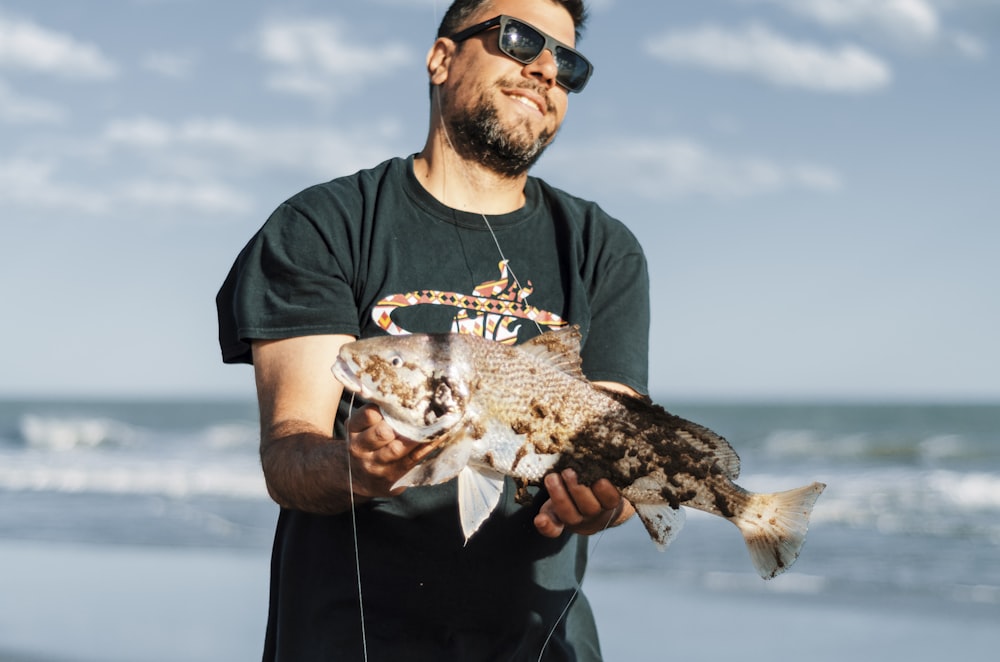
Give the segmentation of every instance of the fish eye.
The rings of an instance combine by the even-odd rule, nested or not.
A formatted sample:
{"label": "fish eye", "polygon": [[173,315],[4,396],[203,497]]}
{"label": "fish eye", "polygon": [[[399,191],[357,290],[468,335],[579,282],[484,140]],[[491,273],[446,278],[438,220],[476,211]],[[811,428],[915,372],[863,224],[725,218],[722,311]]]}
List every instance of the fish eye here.
{"label": "fish eye", "polygon": [[404,363],[403,359],[397,355],[391,358],[390,362],[393,367],[398,368],[403,367]]}

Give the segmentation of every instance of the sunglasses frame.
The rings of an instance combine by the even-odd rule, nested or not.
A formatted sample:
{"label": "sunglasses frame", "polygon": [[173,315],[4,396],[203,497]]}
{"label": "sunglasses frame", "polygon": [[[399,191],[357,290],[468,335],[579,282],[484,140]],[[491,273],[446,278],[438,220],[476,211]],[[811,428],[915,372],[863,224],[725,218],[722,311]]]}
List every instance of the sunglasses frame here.
{"label": "sunglasses frame", "polygon": [[[476,24],[449,36],[452,41],[458,43],[478,34],[499,26],[498,46],[502,53],[523,64],[529,64],[537,59],[545,50],[549,50],[558,63],[557,48],[562,49],[574,55],[587,65],[587,71],[580,85],[574,88],[570,87],[562,82],[557,73],[556,82],[569,92],[579,93],[585,88],[593,72],[593,65],[585,56],[575,49],[552,37],[543,31],[520,19],[507,15],[499,15],[486,21]],[[535,56],[529,59],[523,59],[515,56],[503,48],[503,34],[511,20],[535,32],[544,39],[544,44]]]}

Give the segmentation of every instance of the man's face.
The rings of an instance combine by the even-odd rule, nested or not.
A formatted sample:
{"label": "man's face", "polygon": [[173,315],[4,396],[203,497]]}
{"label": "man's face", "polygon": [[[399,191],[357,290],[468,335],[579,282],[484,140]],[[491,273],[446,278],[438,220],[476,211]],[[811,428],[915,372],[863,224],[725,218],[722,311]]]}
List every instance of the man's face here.
{"label": "man's face", "polygon": [[[555,83],[556,64],[552,53],[546,50],[534,61],[525,65],[503,54],[497,47],[498,32],[495,28],[476,35],[459,44],[445,82],[441,89],[441,110],[452,144],[462,156],[478,161],[503,176],[513,177],[525,173],[534,163],[554,138],[565,115],[568,103],[567,92]],[[575,45],[575,27],[569,13],[557,3],[532,0],[497,0],[469,22],[470,26],[503,13],[523,20],[568,45]]]}

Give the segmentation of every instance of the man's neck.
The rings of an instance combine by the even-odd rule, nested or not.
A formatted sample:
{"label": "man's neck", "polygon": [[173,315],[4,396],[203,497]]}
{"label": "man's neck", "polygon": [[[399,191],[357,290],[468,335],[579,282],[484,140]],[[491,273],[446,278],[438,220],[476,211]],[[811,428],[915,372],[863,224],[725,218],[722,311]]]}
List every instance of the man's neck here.
{"label": "man's neck", "polygon": [[457,210],[492,215],[508,213],[521,208],[525,201],[524,191],[527,173],[514,178],[502,176],[476,162],[465,159],[456,153],[439,132],[432,132],[424,148],[414,159],[414,173],[421,184],[433,197],[443,204]]}

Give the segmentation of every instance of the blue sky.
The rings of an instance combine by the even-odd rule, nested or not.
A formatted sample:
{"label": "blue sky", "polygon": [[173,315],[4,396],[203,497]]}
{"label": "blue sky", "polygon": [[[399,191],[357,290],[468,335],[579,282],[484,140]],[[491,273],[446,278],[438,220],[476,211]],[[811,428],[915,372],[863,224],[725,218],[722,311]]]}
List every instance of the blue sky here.
{"label": "blue sky", "polygon": [[[595,75],[584,94],[573,96],[564,130],[534,171],[564,189],[597,201],[632,228],[650,257],[653,300],[651,390],[661,401],[711,399],[1000,399],[1000,133],[999,2],[993,0],[602,0],[591,3],[591,23],[578,47],[595,62]],[[3,308],[0,396],[129,395],[250,396],[252,370],[220,364],[213,296],[239,249],[278,203],[308,185],[421,149],[428,119],[424,60],[446,0],[262,1],[252,0],[0,0],[0,284]]]}

